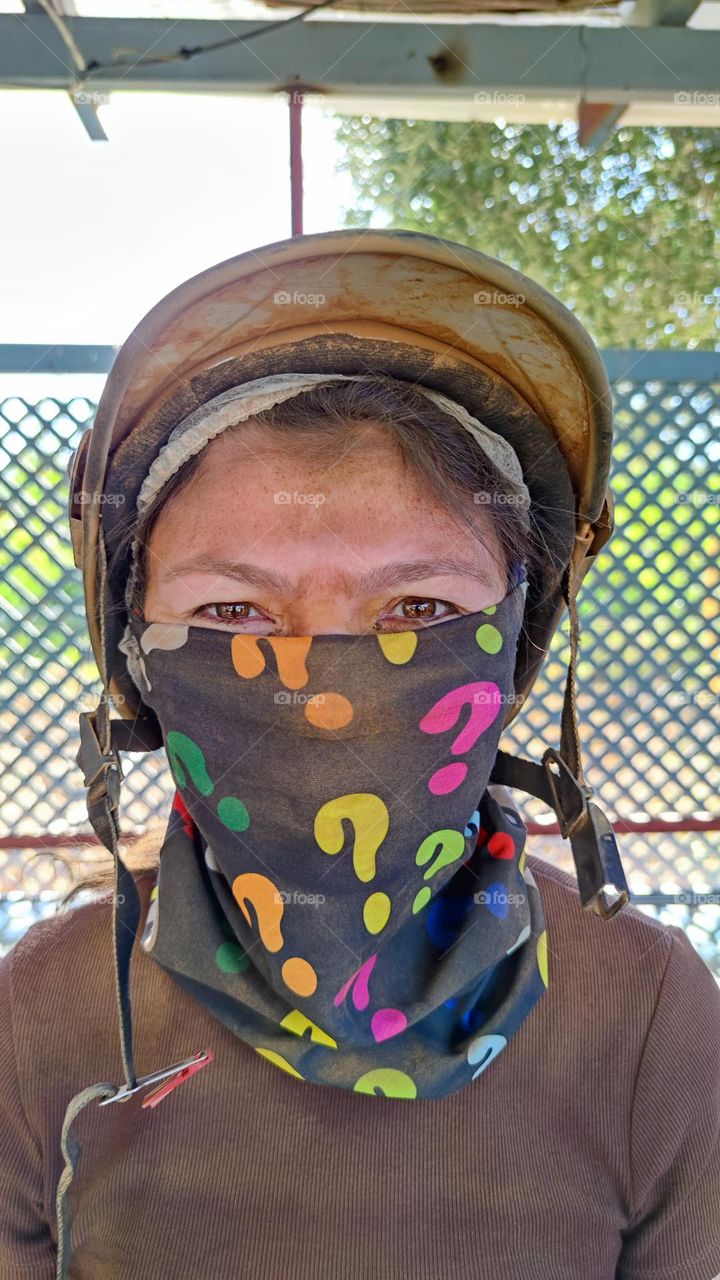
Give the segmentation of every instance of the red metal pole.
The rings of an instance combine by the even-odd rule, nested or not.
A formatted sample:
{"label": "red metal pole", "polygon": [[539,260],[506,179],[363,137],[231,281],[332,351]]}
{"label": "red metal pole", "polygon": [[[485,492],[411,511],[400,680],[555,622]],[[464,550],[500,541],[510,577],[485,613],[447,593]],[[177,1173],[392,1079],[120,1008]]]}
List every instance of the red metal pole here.
{"label": "red metal pole", "polygon": [[301,133],[302,119],[303,90],[294,88],[288,91],[290,135],[290,177],[291,199],[291,236],[303,235],[303,186],[302,163],[302,137]]}
{"label": "red metal pole", "polygon": [[[643,834],[650,833],[691,833],[720,831],[720,818],[695,819],[689,817],[678,820],[651,819],[644,821],[634,821],[615,818],[612,825],[618,834],[629,833]],[[90,846],[101,845],[98,838],[93,832],[78,832],[66,835],[21,835],[0,837],[0,849],[48,849],[65,846]],[[527,821],[525,825],[529,835],[550,836],[560,834],[556,823],[541,824],[536,821]],[[130,843],[142,833],[120,835],[120,843]]]}

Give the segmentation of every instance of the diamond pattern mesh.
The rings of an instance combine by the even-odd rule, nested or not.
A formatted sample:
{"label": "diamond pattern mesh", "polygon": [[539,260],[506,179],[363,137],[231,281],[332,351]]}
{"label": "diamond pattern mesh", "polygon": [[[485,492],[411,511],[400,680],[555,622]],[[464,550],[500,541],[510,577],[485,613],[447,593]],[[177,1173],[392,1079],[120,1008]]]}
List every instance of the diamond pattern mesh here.
{"label": "diamond pattern mesh", "polygon": [[[720,747],[720,536],[718,522],[720,437],[714,385],[697,381],[634,382],[628,375],[615,382],[616,430],[612,484],[616,502],[616,533],[587,578],[580,600],[581,646],[578,705],[587,777],[617,827],[625,867],[635,904],[686,931],[720,977],[720,860],[717,831],[623,832],[623,822],[692,824],[720,818],[718,791]],[[105,852],[76,846],[41,847],[47,836],[63,838],[88,830],[81,773],[74,759],[78,747],[77,714],[96,705],[99,683],[86,631],[80,574],[74,567],[66,523],[68,457],[96,408],[87,398],[28,400],[15,396],[0,402],[1,587],[0,592],[0,838],[0,950],[8,946]],[[544,669],[522,712],[503,737],[502,745],[539,758],[545,746],[557,744],[567,658],[567,623],[554,638]],[[164,822],[172,792],[169,770],[160,754],[124,756],[123,832],[133,833]],[[569,844],[548,834],[530,836],[529,850],[573,871]],[[525,818],[538,824],[549,819],[540,802],[522,797]],[[40,845],[29,850],[11,842],[37,837]]]}

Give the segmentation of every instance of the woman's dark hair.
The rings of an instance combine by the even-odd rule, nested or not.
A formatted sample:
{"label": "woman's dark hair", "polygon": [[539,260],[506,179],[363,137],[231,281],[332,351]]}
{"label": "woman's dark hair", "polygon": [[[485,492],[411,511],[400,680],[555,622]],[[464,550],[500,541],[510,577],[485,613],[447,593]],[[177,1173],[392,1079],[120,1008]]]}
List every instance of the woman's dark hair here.
{"label": "woman's dark hair", "polygon": [[[277,440],[321,463],[336,464],[363,439],[356,429],[362,425],[379,427],[395,445],[405,470],[427,484],[431,492],[459,519],[466,523],[482,545],[485,540],[478,509],[486,511],[504,556],[508,585],[513,564],[525,564],[529,573],[540,562],[543,544],[541,512],[532,511],[529,527],[522,522],[516,488],[502,476],[462,425],[412,386],[385,375],[375,375],[361,381],[339,381],[317,385],[254,415],[252,422],[263,425]],[[205,450],[187,459],[161,489],[114,551],[109,571],[127,556],[132,538],[137,540],[137,569],[132,604],[142,610],[147,583],[147,560],[149,544],[157,518],[173,496],[190,485],[207,455]],[[225,429],[223,436],[243,434],[247,421]]]}
{"label": "woman's dark hair", "polygon": [[[515,565],[524,565],[529,575],[544,557],[544,513],[534,505],[527,521],[522,520],[516,487],[500,474],[464,427],[411,385],[385,375],[375,375],[358,382],[341,380],[317,385],[255,415],[251,421],[264,425],[278,440],[322,462],[336,463],[363,438],[356,433],[363,424],[382,429],[397,447],[404,469],[428,485],[432,493],[485,544],[484,524],[478,517],[478,508],[485,511],[503,554],[508,588]],[[110,574],[128,557],[132,540],[137,540],[136,572],[130,605],[142,611],[147,584],[148,549],[155,522],[172,497],[191,484],[206,456],[205,450],[187,460],[169,479],[114,550],[109,567]],[[160,828],[141,834],[123,856],[136,876],[155,869],[163,835]],[[108,889],[115,875],[110,862],[72,888],[63,901],[64,906],[84,890]],[[222,435],[241,434],[248,424],[244,422],[227,428]]]}

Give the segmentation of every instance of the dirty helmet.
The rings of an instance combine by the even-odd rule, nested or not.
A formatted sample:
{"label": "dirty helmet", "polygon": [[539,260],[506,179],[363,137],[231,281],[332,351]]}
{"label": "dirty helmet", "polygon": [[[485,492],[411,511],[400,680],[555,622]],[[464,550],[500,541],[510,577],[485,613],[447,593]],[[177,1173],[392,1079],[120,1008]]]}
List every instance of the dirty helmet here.
{"label": "dirty helmet", "polygon": [[[346,229],[301,236],[253,249],[209,268],[181,284],[150,310],[117,352],[95,415],[70,462],[69,520],[76,566],[82,569],[89,632],[103,687],[97,710],[80,714],[81,747],[77,757],[85,777],[90,823],[115,860],[116,888],[113,909],[124,1097],[141,1086],[134,1073],[128,986],[129,961],[140,913],[138,890],[118,854],[121,751],[157,750],[163,742],[160,726],[130,673],[121,643],[128,619],[125,590],[132,563],[126,528],[149,468],[180,421],[224,392],[256,379],[309,371],[329,375],[384,374],[448,397],[513,447],[532,503],[548,514],[544,528],[545,559],[528,572],[526,603],[505,727],[521,712],[566,609],[570,626],[570,653],[558,745],[548,745],[539,762],[499,750],[490,781],[519,789],[544,801],[556,814],[561,834],[570,840],[583,907],[608,920],[629,901],[629,892],[611,826],[585,782],[576,716],[575,673],[579,635],[576,594],[595,557],[613,532],[612,500],[608,486],[612,436],[611,392],[600,354],[580,322],[556,298],[523,274],[474,249],[421,232]],[[58,1194],[58,1219],[64,1222],[64,1195],[74,1167],[70,1112],[80,1095],[69,1106],[64,1129],[66,1167]],[[115,1085],[90,1086],[111,1099]],[[123,503],[103,500],[121,493]]]}
{"label": "dirty helmet", "polygon": [[[574,698],[578,627],[575,598],[590,565],[613,531],[612,500],[608,485],[612,437],[611,391],[599,352],[576,317],[535,281],[477,250],[423,233],[371,229],[360,232],[341,230],[296,237],[240,254],[185,281],[152,308],[119,349],[93,420],[71,460],[69,516],[75,562],[82,570],[89,636],[105,690],[97,711],[81,713],[81,765],[86,776],[91,822],[100,814],[103,844],[117,827],[121,750],[155,750],[163,743],[158,721],[129,673],[121,643],[127,621],[125,590],[131,559],[114,556],[149,468],[179,420],[231,387],[280,372],[383,373],[445,394],[510,442],[519,460],[532,501],[550,513],[544,530],[547,558],[529,576],[525,614],[505,726],[521,711],[566,609],[570,619],[570,656],[558,749],[549,745],[540,763],[499,752],[492,780],[539,797],[555,812],[562,835],[571,840],[583,906],[609,918],[629,899],[610,826],[593,800],[583,774]],[[102,500],[122,492],[123,503]]]}

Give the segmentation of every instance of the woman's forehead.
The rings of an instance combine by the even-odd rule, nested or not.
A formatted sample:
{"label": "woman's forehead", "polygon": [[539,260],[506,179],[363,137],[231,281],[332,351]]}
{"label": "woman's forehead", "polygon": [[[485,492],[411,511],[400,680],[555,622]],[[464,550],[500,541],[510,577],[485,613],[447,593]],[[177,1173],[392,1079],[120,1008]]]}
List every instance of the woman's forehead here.
{"label": "woman's forehead", "polygon": [[[243,559],[245,550],[252,549],[252,560],[274,558],[279,562],[294,560],[298,549],[322,562],[340,561],[351,567],[426,556],[435,559],[447,553],[471,563],[477,556],[478,537],[493,538],[490,514],[469,495],[458,503],[457,512],[449,509],[423,478],[403,468],[391,454],[387,467],[379,466],[380,455],[353,468],[329,464],[308,473],[298,459],[287,459],[286,466],[249,453],[240,466],[230,466],[217,454],[189,485],[169,497],[152,532],[149,546],[174,564],[186,560],[189,542],[195,555],[218,560]],[[467,524],[468,511],[472,514],[475,533]]]}

